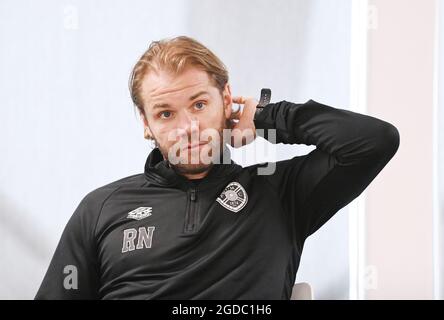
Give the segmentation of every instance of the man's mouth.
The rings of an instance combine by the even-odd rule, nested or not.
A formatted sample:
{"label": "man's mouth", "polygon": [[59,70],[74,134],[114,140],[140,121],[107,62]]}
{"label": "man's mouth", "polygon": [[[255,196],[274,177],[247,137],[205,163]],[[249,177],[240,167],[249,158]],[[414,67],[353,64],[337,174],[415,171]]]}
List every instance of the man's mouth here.
{"label": "man's mouth", "polygon": [[191,144],[187,144],[187,146],[182,149],[186,151],[188,150],[192,150],[200,148],[204,145],[208,143],[207,141],[203,142],[196,142]]}

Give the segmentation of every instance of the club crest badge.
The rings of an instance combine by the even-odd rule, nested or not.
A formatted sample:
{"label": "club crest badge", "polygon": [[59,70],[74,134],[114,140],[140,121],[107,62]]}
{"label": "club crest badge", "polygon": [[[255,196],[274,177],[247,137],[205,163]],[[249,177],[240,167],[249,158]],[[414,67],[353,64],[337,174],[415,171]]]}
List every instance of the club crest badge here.
{"label": "club crest badge", "polygon": [[244,208],[248,201],[248,196],[244,188],[237,182],[232,182],[227,185],[223,191],[216,200],[218,202],[224,207],[229,210],[233,212],[239,212],[243,208]]}
{"label": "club crest badge", "polygon": [[129,219],[140,220],[152,215],[152,207],[140,207],[136,209],[128,213],[128,214],[127,218]]}

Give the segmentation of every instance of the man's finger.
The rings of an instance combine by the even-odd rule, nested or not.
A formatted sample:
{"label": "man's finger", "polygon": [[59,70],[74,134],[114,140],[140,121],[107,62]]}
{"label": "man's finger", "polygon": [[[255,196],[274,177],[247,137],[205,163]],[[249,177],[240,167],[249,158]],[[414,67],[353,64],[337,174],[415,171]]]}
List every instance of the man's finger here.
{"label": "man's finger", "polygon": [[234,103],[245,104],[245,100],[246,100],[244,97],[240,96],[235,96],[237,97],[233,97],[232,99]]}

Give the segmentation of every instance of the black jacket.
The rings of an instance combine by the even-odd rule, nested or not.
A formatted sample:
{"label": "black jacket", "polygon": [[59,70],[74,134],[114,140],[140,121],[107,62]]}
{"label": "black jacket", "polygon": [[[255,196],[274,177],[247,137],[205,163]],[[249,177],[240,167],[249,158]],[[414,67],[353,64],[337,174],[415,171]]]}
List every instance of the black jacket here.
{"label": "black jacket", "polygon": [[274,175],[259,175],[258,169],[270,164],[264,163],[243,168],[231,160],[231,164],[215,164],[208,175],[198,185],[177,174],[168,165],[157,148],[149,154],[143,173],[124,178],[90,192],[80,203],[65,228],[46,274],[35,298],[40,299],[290,299],[305,239],[319,228],[339,210],[359,196],[396,153],[400,139],[398,131],[392,124],[373,117],[332,107],[310,100],[301,105],[285,101],[271,103],[255,115],[256,129],[276,129],[276,143],[316,145],[315,149],[308,154],[277,162]]}

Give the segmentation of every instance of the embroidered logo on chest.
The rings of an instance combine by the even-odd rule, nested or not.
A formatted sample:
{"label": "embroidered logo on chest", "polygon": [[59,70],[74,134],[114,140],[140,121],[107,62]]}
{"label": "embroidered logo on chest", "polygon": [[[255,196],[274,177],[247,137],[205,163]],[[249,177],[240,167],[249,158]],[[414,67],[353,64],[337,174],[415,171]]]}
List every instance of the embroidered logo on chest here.
{"label": "embroidered logo on chest", "polygon": [[248,200],[248,196],[244,188],[237,182],[232,182],[227,185],[223,191],[216,200],[218,202],[224,207],[229,210],[233,212],[237,212],[241,210],[247,204]]}
{"label": "embroidered logo on chest", "polygon": [[151,215],[152,213],[152,207],[140,207],[136,209],[129,212],[127,218],[129,219],[140,220],[145,218]]}

